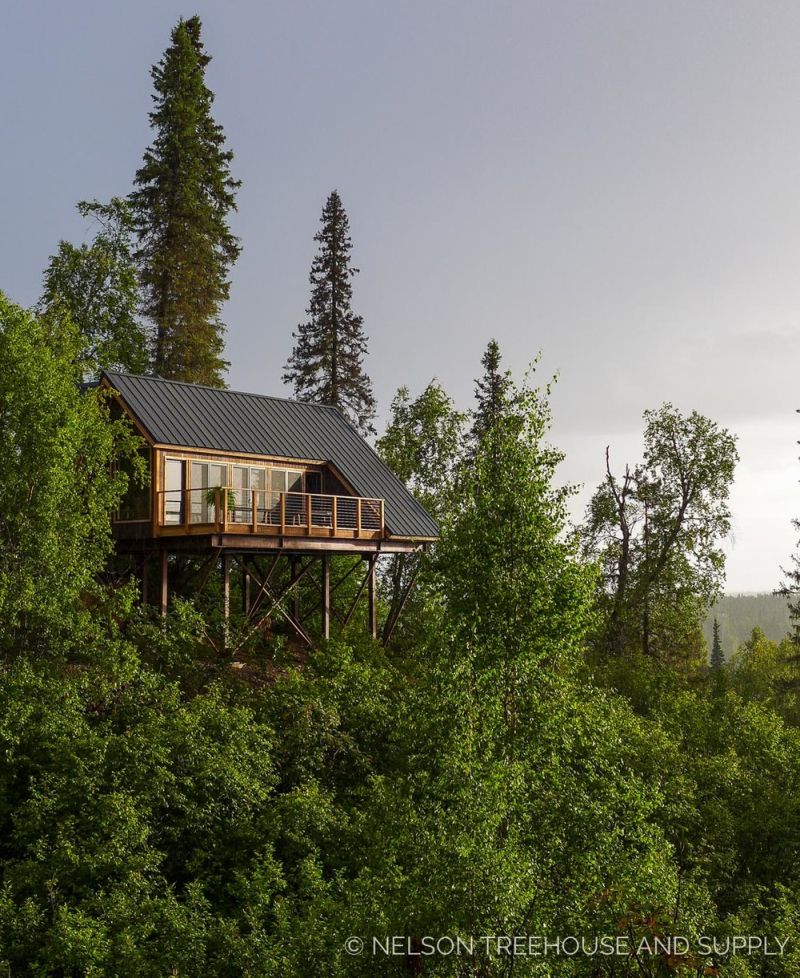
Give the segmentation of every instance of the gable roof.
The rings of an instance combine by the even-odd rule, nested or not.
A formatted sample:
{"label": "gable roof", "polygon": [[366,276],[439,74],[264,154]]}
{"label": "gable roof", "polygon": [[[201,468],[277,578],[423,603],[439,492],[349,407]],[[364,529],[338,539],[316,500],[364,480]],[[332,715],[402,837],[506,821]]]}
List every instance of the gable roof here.
{"label": "gable roof", "polygon": [[385,523],[390,534],[397,537],[432,538],[439,535],[438,525],[337,408],[299,401],[209,387],[145,376],[107,371],[102,375],[121,396],[122,400],[155,443],[189,448],[330,462],[359,496],[385,499]]}

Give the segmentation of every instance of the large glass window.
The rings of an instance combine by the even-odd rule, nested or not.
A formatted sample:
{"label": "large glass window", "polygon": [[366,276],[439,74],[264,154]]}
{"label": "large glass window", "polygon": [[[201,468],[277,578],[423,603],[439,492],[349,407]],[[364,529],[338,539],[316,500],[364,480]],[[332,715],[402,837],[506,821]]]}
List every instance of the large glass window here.
{"label": "large glass window", "polygon": [[191,465],[191,523],[208,523],[215,522],[217,516],[214,503],[217,489],[227,487],[227,465],[212,462],[200,461],[193,461]]}
{"label": "large glass window", "polygon": [[295,493],[302,492],[302,478],[303,474],[301,470],[287,469],[274,467],[270,469],[270,488],[272,492],[282,492],[286,491]]}
{"label": "large glass window", "polygon": [[169,525],[182,524],[184,520],[183,512],[185,481],[185,461],[167,458],[165,462],[164,497],[164,522]]}
{"label": "large glass window", "polygon": [[[252,490],[256,490],[256,508],[262,511],[265,506],[264,493],[266,486],[266,470],[262,468],[234,465],[232,469],[232,485],[234,501],[232,520],[236,522],[251,522],[253,517],[252,507],[253,501],[253,495]],[[260,521],[264,522],[263,518],[259,517]]]}
{"label": "large glass window", "polygon": [[297,494],[304,492],[304,473],[301,469],[276,466],[252,466],[239,463],[218,462],[207,460],[184,460],[167,458],[165,462],[164,497],[164,520],[166,524],[179,525],[184,522],[184,503],[187,494],[189,509],[188,517],[191,524],[212,524],[222,517],[215,510],[216,490],[230,488],[227,504],[229,522],[251,523],[253,519],[253,490],[255,490],[256,520],[260,523],[280,523],[280,493],[287,493],[287,514],[292,513],[287,522],[299,522],[306,511],[304,502]]}

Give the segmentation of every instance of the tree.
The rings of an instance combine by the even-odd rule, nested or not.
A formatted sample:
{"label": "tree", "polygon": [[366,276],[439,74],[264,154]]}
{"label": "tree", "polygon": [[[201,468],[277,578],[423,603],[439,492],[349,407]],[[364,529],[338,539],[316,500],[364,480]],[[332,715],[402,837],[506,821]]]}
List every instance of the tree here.
{"label": "tree", "polygon": [[352,278],[360,271],[352,266],[350,256],[352,244],[349,232],[349,221],[338,192],[334,190],[329,196],[322,211],[321,226],[314,239],[320,246],[310,271],[311,296],[307,312],[308,319],[293,334],[295,345],[285,368],[283,381],[293,385],[295,395],[302,400],[332,405],[340,409],[361,432],[366,434],[374,432],[375,401],[370,380],[364,370],[363,362],[367,349],[367,338],[363,330],[363,318],[352,311]]}
{"label": "tree", "polygon": [[[783,577],[783,582],[775,593],[785,597],[788,605],[791,624],[791,632],[792,640],[800,648],[800,556],[796,553],[792,555],[792,566],[788,569],[782,567]],[[795,531],[800,531],[800,520],[792,520],[792,526]]]}
{"label": "tree", "polygon": [[[418,848],[412,873],[418,884],[414,918],[441,920],[459,933],[520,933],[535,920],[538,932],[595,933],[615,924],[630,901],[658,902],[651,885],[666,886],[672,872],[645,820],[651,792],[630,771],[625,753],[636,722],[621,705],[582,682],[583,645],[592,617],[593,569],[581,561],[576,541],[567,531],[568,489],[554,484],[556,470],[563,456],[546,442],[550,418],[546,392],[510,385],[492,426],[459,475],[449,515],[433,556],[429,589],[440,610],[437,627],[430,626],[413,688],[421,704],[411,712],[415,736],[423,745],[409,751],[412,759],[424,758],[424,770],[406,780],[420,788],[412,804],[384,806],[393,826],[396,811],[413,810]],[[476,975],[508,975],[511,963],[491,959],[471,964]],[[609,890],[609,881],[625,877],[627,892]],[[625,831],[613,829],[624,811]]]}
{"label": "tree", "polygon": [[716,616],[713,622],[713,640],[710,658],[710,663],[712,670],[719,670],[724,666],[725,660],[720,638],[720,627]]}
{"label": "tree", "polygon": [[112,550],[110,515],[127,487],[127,475],[111,466],[116,457],[130,458],[135,471],[141,473],[141,464],[136,462],[135,448],[140,442],[126,422],[110,420],[101,391],[80,392],[76,365],[77,337],[61,332],[55,345],[46,324],[11,303],[0,293],[0,537],[3,546],[0,564],[0,651],[54,651],[86,621],[88,596],[98,594],[95,581]]}
{"label": "tree", "polygon": [[603,565],[602,604],[605,610],[604,645],[617,653],[638,647],[645,655],[662,655],[696,661],[702,649],[700,626],[704,613],[719,593],[724,576],[724,557],[719,541],[730,531],[729,493],[738,456],[733,435],[696,411],[685,417],[668,403],[657,411],[645,411],[645,454],[643,462],[633,469],[627,466],[621,479],[612,474],[608,448],[606,452],[607,476],[590,503],[585,532],[588,552]]}
{"label": "tree", "polygon": [[435,378],[427,386],[419,396],[412,399],[407,387],[399,388],[390,406],[390,419],[384,434],[378,439],[376,447],[382,458],[436,520],[443,518],[448,507],[447,497],[461,453],[461,442],[465,415],[456,410],[452,400]]}
{"label": "tree", "polygon": [[[385,432],[378,440],[376,447],[382,458],[436,520],[440,522],[446,519],[451,508],[454,476],[462,455],[462,441],[465,416],[455,409],[453,402],[435,378],[416,399],[411,399],[408,388],[402,387],[397,391],[390,408],[391,416]],[[400,611],[417,577],[424,554],[395,554],[391,559],[384,579],[388,586],[387,634],[392,622],[399,620],[403,631],[409,620],[408,613],[399,619]],[[411,614],[412,621],[419,622],[422,616],[417,608],[417,614]]]}
{"label": "tree", "polygon": [[501,353],[499,345],[495,339],[491,339],[482,357],[483,374],[481,378],[475,381],[475,394],[477,405],[473,412],[473,421],[471,431],[472,446],[477,446],[485,437],[495,429],[500,420],[507,416],[513,385],[511,372],[501,370]]}
{"label": "tree", "polygon": [[224,326],[220,319],[221,306],[229,298],[230,284],[227,276],[241,249],[228,224],[229,212],[236,209],[235,192],[241,184],[231,176],[232,151],[224,149],[223,129],[212,117],[213,95],[205,84],[205,69],[211,59],[203,50],[200,19],[196,16],[180,20],[172,32],[170,47],[152,70],[155,92],[150,122],[156,134],[136,175],[131,201],[139,238],[138,257],[144,294],[144,312],[155,325],[155,369],[162,377],[223,387],[223,374],[227,364],[223,357]]}
{"label": "tree", "polygon": [[133,219],[129,204],[121,198],[112,198],[106,205],[96,201],[82,201],[76,206],[81,216],[91,218],[99,228],[90,244],[74,245],[62,239],[45,272],[43,294],[38,305],[38,313],[56,322],[66,316],[78,330],[81,340],[78,361],[85,378],[95,376],[100,369],[115,369],[141,373],[147,369],[150,358],[150,336],[138,316],[140,301],[137,265],[134,256]]}
{"label": "tree", "polygon": [[731,661],[730,674],[734,688],[745,699],[767,705],[791,724],[797,726],[800,721],[800,682],[798,678],[797,646],[791,636],[778,642],[768,639],[762,630],[756,626],[745,642],[740,644]]}

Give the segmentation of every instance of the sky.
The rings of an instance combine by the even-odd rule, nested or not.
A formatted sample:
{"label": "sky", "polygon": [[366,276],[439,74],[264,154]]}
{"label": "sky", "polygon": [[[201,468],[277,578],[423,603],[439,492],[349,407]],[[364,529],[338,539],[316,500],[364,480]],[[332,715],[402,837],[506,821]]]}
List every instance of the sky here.
{"label": "sky", "polygon": [[603,475],[606,445],[616,468],[639,459],[643,411],[669,401],[683,411],[699,410],[738,435],[741,460],[732,494],[733,532],[728,543],[728,592],[774,590],[796,544],[791,519],[800,515],[796,377],[800,343],[800,5],[793,2],[594,0],[504,2],[500,0],[218,0],[214,2],[5,0],[0,9],[0,289],[25,306],[38,299],[43,269],[60,240],[85,241],[92,230],[73,208],[80,199],[125,195],[149,140],[150,66],[160,58],[177,18],[199,13],[211,62],[206,74],[242,186],[231,225],[243,244],[225,313],[231,388],[286,394],[280,377],[308,299],[308,273],[322,204],[337,187],[350,217],[355,263],[354,303],[370,336],[368,365],[383,416],[398,385],[419,392],[435,376],[463,409],[469,407],[483,349],[494,336],[517,374],[541,351],[541,380],[557,373],[552,441],[568,454],[559,475],[578,486],[576,516]]}

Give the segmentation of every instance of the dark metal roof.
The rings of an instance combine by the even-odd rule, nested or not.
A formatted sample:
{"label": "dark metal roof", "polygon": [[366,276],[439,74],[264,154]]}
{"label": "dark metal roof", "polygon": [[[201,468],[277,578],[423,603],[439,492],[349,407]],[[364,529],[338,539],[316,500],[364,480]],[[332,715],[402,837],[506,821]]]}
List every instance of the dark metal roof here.
{"label": "dark metal roof", "polygon": [[438,536],[438,525],[337,408],[292,400],[214,388],[138,375],[105,371],[105,377],[156,443],[193,448],[329,462],[340,472],[358,496],[385,499],[385,524],[392,536],[429,538]]}

